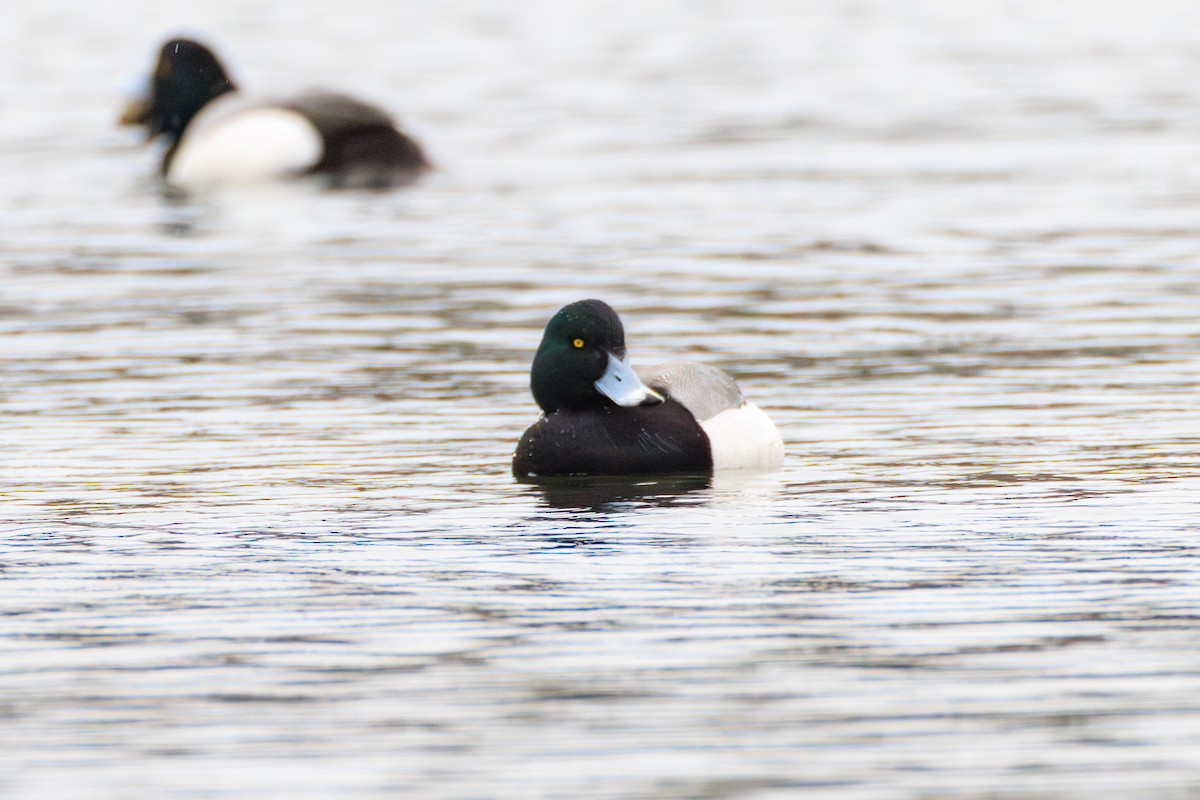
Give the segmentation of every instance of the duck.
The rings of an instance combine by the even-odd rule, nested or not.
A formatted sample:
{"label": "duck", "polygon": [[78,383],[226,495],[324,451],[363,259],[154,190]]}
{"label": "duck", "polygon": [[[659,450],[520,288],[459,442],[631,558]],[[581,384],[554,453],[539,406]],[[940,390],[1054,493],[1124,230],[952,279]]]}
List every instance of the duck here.
{"label": "duck", "polygon": [[246,98],[212,49],[193,39],[173,38],[161,46],[146,95],[131,102],[119,119],[124,125],[145,127],[148,140],[162,139],[167,146],[158,170],[169,186],[185,190],[321,175],[331,187],[389,187],[411,183],[432,167],[420,146],[381,108],[344,94],[316,90],[276,102]]}
{"label": "duck", "polygon": [[512,470],[518,479],[573,475],[709,474],[723,470],[775,470],[782,465],[784,449],[780,432],[765,412],[744,397],[733,377],[712,365],[682,361],[635,369],[628,360],[623,323],[612,307],[598,299],[585,299],[564,306],[548,322],[532,363],[530,385],[533,398],[543,414],[523,434],[513,455]]}

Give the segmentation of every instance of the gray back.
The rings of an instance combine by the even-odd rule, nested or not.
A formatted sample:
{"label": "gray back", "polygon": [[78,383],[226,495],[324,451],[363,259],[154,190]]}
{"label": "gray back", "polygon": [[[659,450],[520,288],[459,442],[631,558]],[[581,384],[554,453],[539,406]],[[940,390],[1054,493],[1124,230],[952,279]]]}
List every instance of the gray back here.
{"label": "gray back", "polygon": [[663,364],[635,369],[644,383],[674,399],[687,408],[698,421],[703,422],[726,410],[739,407],[745,400],[733,377],[713,366],[694,362],[669,362]]}

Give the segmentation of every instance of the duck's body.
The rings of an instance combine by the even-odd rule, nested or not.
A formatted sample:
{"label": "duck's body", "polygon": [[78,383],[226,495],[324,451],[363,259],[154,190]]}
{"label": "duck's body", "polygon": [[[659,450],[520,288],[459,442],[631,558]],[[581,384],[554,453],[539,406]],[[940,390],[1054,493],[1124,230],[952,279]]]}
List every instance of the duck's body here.
{"label": "duck's body", "polygon": [[525,432],[514,455],[513,471],[520,477],[581,475],[676,473],[701,473],[713,470],[712,449],[706,434],[687,409],[676,401],[669,400],[652,406],[625,408],[613,404],[585,410],[562,409],[545,415]]}
{"label": "duck's body", "polygon": [[782,464],[783,448],[779,432],[765,413],[744,398],[731,376],[711,366],[687,362],[675,362],[634,371],[626,361],[623,327],[615,312],[599,300],[586,300],[566,306],[549,322],[533,366],[531,384],[543,416],[525,432],[514,455],[513,470],[520,477],[590,474],[702,473],[731,469],[776,469]]}
{"label": "duck's body", "polygon": [[732,377],[718,368],[694,362],[670,362],[665,364],[637,369],[638,374],[646,384],[672,400],[676,400],[686,407],[705,433],[712,450],[713,470],[742,469],[775,469],[781,465],[783,456],[782,439],[776,426],[760,408],[745,398]]}
{"label": "duck's body", "polygon": [[272,103],[243,96],[216,57],[204,45],[181,38],[164,44],[155,68],[150,95],[127,110],[121,121],[146,127],[151,137],[163,137],[168,145],[159,169],[168,184],[185,189],[206,188],[224,184],[257,182],[318,175],[337,186],[390,186],[412,182],[431,167],[418,144],[397,128],[393,120],[379,108],[342,94],[315,92]]}

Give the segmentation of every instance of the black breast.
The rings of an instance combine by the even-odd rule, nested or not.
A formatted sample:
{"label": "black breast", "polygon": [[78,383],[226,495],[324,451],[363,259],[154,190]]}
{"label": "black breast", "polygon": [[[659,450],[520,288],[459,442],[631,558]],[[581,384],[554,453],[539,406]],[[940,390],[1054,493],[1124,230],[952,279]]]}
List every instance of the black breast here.
{"label": "black breast", "polygon": [[525,432],[514,455],[513,470],[517,476],[596,475],[711,472],[713,462],[709,439],[689,411],[673,399],[659,405],[628,408],[609,406],[583,411],[558,411],[542,418]]}

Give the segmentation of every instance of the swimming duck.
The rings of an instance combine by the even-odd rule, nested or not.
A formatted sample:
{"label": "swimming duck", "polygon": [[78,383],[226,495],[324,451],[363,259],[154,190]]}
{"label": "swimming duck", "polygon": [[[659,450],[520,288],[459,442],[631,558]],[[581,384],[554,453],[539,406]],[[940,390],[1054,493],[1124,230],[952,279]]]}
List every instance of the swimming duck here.
{"label": "swimming duck", "polygon": [[778,429],[762,410],[744,398],[733,378],[715,367],[691,362],[674,362],[635,371],[628,362],[622,321],[614,310],[601,300],[589,299],[569,304],[556,313],[547,325],[531,369],[531,391],[544,415],[524,433],[514,454],[513,471],[518,478],[581,474],[695,473],[729,469],[774,469],[782,465],[783,445]]}
{"label": "swimming duck", "polygon": [[397,128],[393,120],[379,108],[343,94],[313,92],[279,102],[254,101],[244,98],[217,57],[204,45],[190,39],[172,39],[162,46],[154,69],[148,96],[130,104],[120,119],[123,124],[145,126],[151,139],[161,136],[168,145],[159,170],[169,185],[186,189],[314,175],[326,176],[331,185],[385,187],[411,182],[431,167],[417,142]]}

